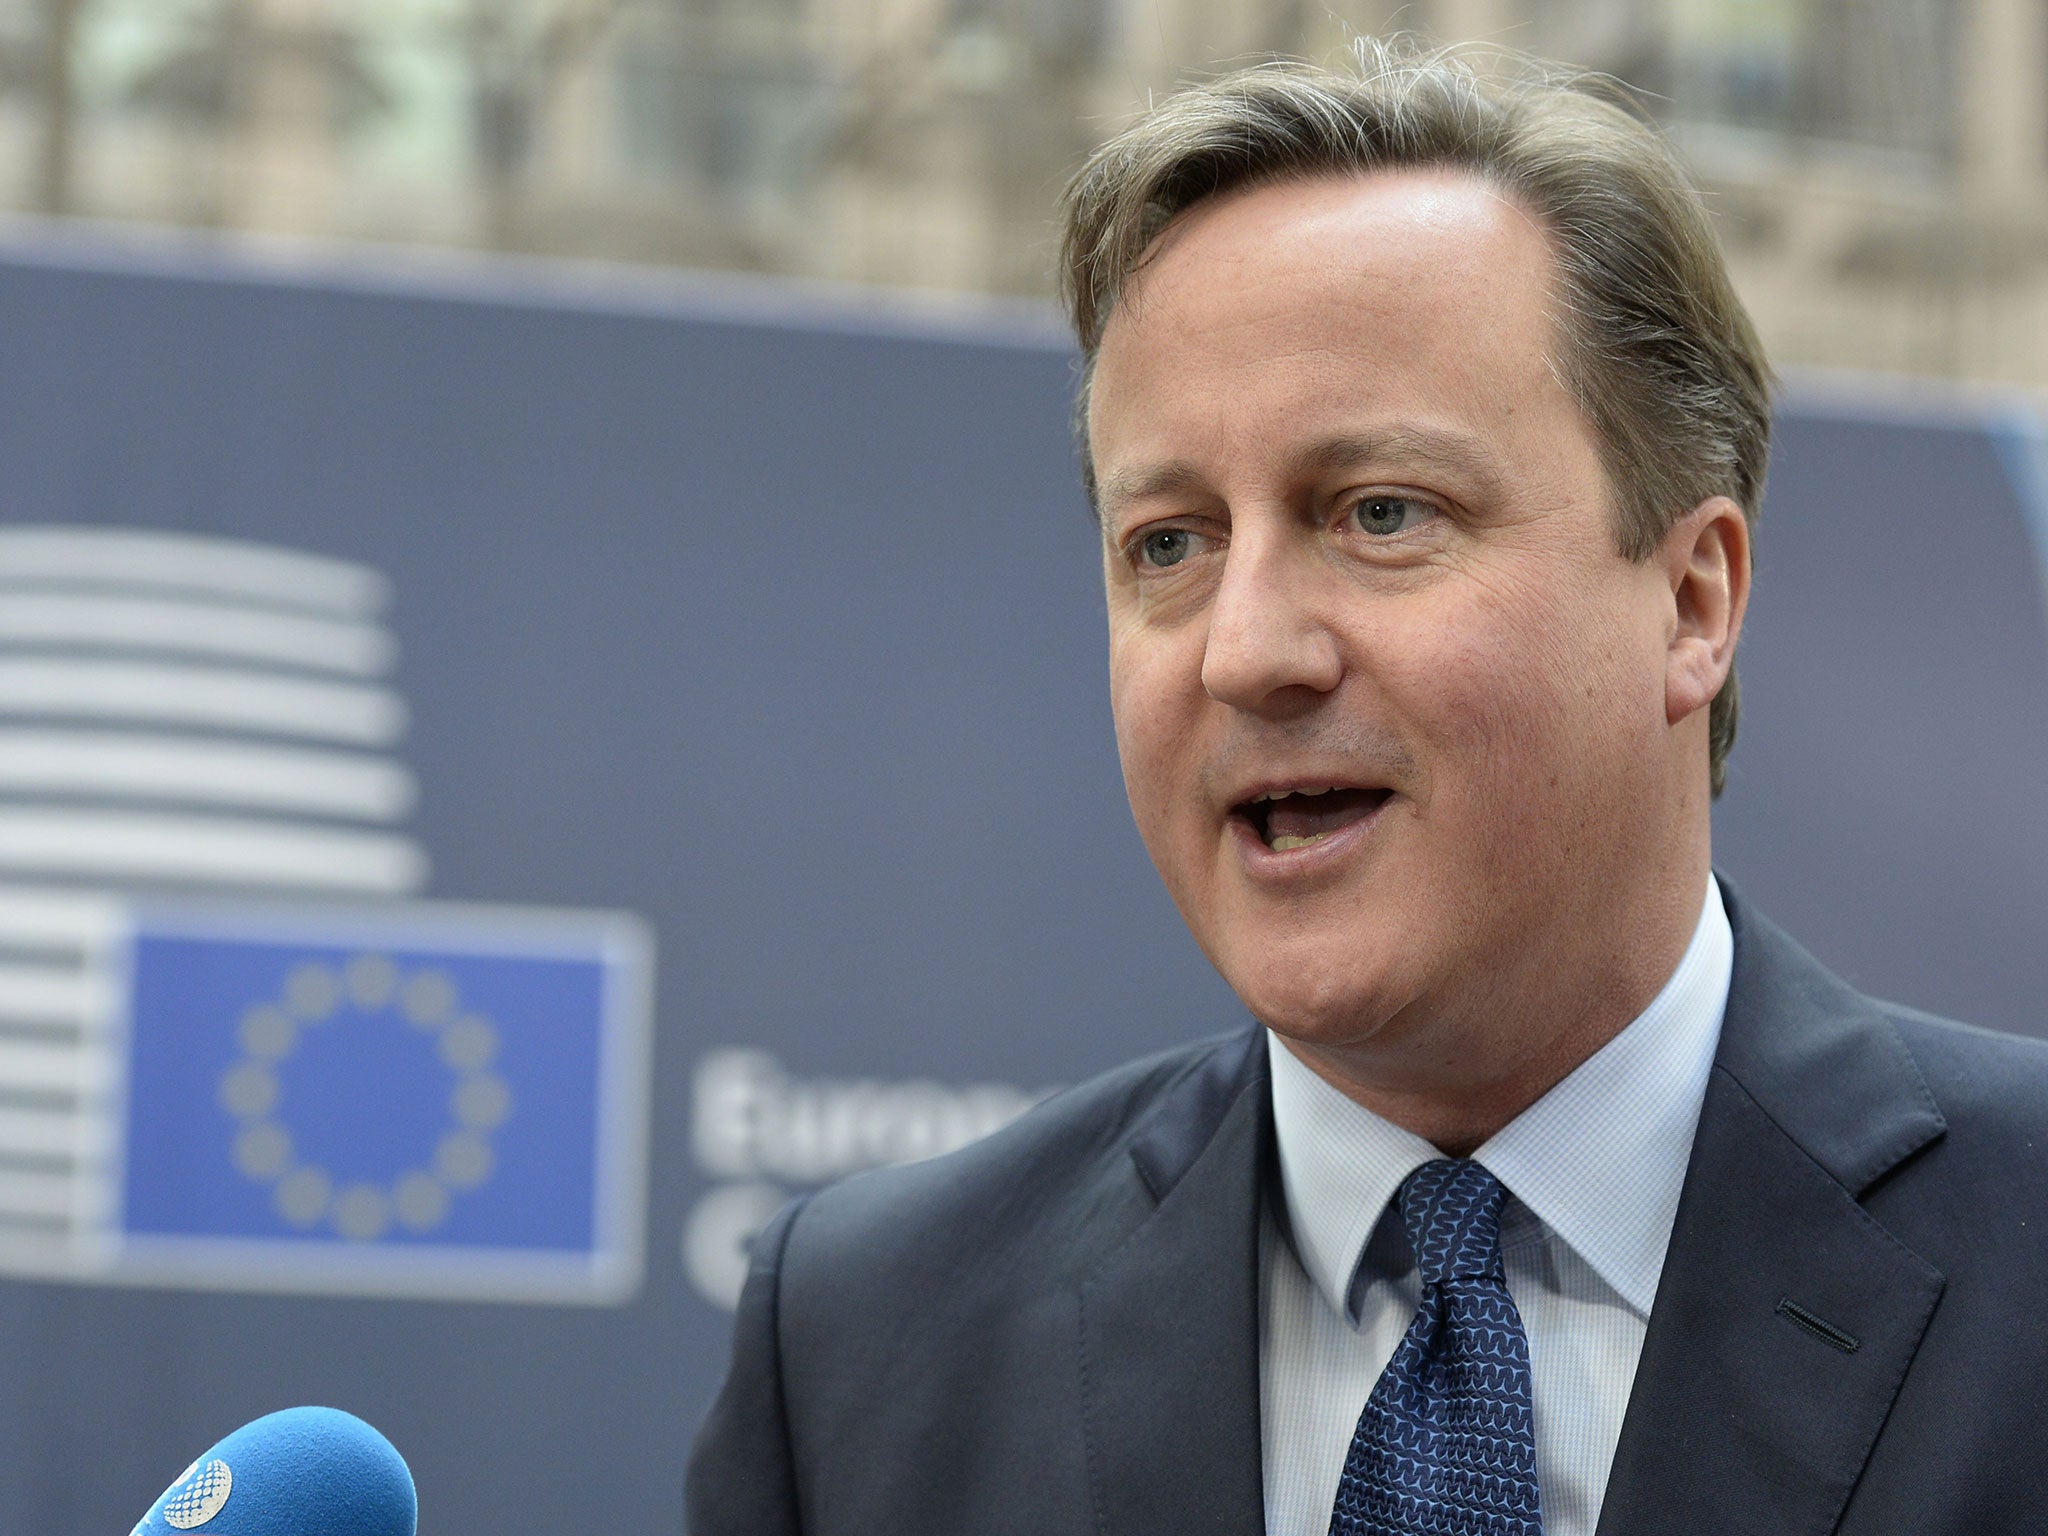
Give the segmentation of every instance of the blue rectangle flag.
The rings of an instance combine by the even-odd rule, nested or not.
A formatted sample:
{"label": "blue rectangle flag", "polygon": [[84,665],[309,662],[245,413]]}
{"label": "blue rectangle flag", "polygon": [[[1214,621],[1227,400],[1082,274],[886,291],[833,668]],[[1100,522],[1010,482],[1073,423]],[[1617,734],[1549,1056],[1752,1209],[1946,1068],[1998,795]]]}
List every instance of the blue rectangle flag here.
{"label": "blue rectangle flag", "polygon": [[369,910],[137,908],[131,930],[115,1267],[133,1276],[253,1287],[570,1300],[618,1300],[638,1285],[645,1146],[647,942],[637,922],[611,914],[549,914],[404,903]]}

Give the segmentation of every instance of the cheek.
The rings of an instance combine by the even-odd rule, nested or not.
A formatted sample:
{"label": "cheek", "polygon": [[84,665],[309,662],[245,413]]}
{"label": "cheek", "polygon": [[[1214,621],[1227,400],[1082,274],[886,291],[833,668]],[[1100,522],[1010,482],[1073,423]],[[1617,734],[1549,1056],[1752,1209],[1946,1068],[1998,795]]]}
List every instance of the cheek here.
{"label": "cheek", "polygon": [[1122,770],[1135,821],[1154,858],[1164,866],[1169,851],[1174,809],[1195,803],[1189,784],[1175,781],[1176,770],[1184,777],[1191,759],[1188,747],[1191,712],[1170,651],[1144,638],[1113,633],[1110,651],[1111,703]]}
{"label": "cheek", "polygon": [[1493,857],[1503,844],[1525,839],[1539,822],[1553,829],[1561,807],[1579,805],[1614,776],[1616,761],[1641,753],[1662,717],[1662,671],[1613,591],[1590,591],[1561,582],[1481,592],[1458,616],[1440,615],[1397,678],[1430,759],[1445,769],[1428,785],[1431,798],[1453,797],[1471,825],[1490,829],[1474,849]]}

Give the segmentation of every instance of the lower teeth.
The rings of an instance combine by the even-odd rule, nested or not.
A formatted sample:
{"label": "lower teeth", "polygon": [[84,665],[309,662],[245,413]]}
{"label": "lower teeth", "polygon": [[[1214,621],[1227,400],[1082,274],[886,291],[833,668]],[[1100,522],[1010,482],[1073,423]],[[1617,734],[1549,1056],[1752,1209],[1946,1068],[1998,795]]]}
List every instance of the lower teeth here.
{"label": "lower teeth", "polygon": [[1305,836],[1283,834],[1275,836],[1271,841],[1270,846],[1274,851],[1288,851],[1307,846],[1326,837],[1327,833],[1318,833]]}

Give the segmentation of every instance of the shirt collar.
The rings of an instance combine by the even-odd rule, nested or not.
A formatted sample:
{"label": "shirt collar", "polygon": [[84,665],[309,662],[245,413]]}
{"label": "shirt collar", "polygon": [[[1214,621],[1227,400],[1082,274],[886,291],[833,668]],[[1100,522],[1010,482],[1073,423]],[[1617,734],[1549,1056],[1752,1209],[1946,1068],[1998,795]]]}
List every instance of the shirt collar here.
{"label": "shirt collar", "polygon": [[[1717,885],[1710,877],[1699,922],[1677,969],[1642,1014],[1473,1154],[1551,1231],[1569,1245],[1638,1316],[1647,1319],[1656,1292],[1725,1008],[1732,966],[1732,935]],[[1369,1112],[1317,1075],[1268,1032],[1274,1120],[1289,1231],[1304,1270],[1340,1315],[1348,1315],[1352,1277],[1375,1227],[1407,1174],[1441,1154],[1427,1141]]]}

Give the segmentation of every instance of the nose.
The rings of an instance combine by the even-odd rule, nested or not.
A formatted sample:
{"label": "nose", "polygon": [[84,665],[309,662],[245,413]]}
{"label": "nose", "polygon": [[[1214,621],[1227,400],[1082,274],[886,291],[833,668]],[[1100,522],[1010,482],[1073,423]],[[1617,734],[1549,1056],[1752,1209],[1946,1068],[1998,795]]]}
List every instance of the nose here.
{"label": "nose", "polygon": [[1232,707],[1263,714],[1293,714],[1336,688],[1343,674],[1343,658],[1336,634],[1321,613],[1325,575],[1313,551],[1281,532],[1255,529],[1241,521],[1224,558],[1224,568],[1212,598],[1202,668],[1202,682],[1208,695]]}

